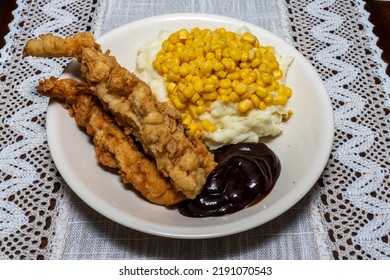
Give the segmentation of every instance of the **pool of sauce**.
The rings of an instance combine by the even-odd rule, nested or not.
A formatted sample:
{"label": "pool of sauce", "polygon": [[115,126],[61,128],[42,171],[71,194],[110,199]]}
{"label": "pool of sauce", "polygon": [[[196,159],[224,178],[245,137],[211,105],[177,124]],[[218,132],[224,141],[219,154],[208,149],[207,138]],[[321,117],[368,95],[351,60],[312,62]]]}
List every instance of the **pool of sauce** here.
{"label": "pool of sauce", "polygon": [[270,193],[278,178],[281,170],[280,162],[276,154],[263,143],[241,143],[223,146],[218,149],[213,151],[217,166],[208,177],[205,185],[201,193],[193,200],[186,200],[179,204],[179,212],[183,215],[191,217],[198,217],[221,216],[233,213],[257,203]]}

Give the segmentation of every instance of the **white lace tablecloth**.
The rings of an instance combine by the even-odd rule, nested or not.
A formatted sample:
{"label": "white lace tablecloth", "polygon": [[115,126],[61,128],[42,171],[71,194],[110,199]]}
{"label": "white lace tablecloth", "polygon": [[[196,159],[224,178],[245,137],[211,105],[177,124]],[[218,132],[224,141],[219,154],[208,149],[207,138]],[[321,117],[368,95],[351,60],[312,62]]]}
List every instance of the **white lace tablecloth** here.
{"label": "white lace tablecloth", "polygon": [[[18,4],[0,59],[0,259],[390,259],[389,117],[390,113],[389,104],[390,82],[385,70],[368,17],[361,0],[247,0],[198,0],[139,0],[135,1],[115,0],[17,0]],[[314,65],[325,82],[333,103],[336,123],[335,140],[331,156],[322,176],[309,194],[286,213],[262,226],[239,234],[208,240],[180,240],[158,237],[131,230],[109,220],[93,210],[72,193],[57,171],[47,146],[45,127],[48,99],[36,94],[37,80],[51,76],[59,76],[69,61],[65,59],[23,59],[21,53],[26,40],[48,32],[65,35],[87,30],[93,31],[97,36],[130,21],[156,15],[177,12],[213,13],[242,19],[269,30],[291,43]]]}

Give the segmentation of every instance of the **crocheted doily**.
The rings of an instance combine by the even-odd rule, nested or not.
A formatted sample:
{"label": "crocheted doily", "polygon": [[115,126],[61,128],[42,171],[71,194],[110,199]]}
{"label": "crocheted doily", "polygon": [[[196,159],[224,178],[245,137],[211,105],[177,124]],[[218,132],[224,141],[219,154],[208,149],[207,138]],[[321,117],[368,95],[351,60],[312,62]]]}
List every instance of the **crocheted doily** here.
{"label": "crocheted doily", "polygon": [[70,35],[82,31],[92,31],[97,32],[96,27],[101,17],[100,13],[104,9],[105,1],[61,0],[46,0],[35,1],[33,6],[29,1],[17,0],[18,7],[13,13],[14,19],[10,25],[10,32],[6,38],[6,46],[1,50],[0,63],[0,158],[1,163],[0,174],[0,208],[1,216],[6,218],[0,221],[0,259],[45,259],[50,255],[56,235],[54,223],[60,211],[59,203],[63,194],[63,182],[52,162],[46,139],[45,122],[48,99],[41,97],[36,94],[37,79],[47,78],[48,74],[59,76],[69,61],[68,59],[34,59],[22,57],[22,50],[27,40],[48,32],[62,36]]}
{"label": "crocheted doily", "polygon": [[390,198],[389,175],[389,115],[390,111],[389,106],[390,81],[385,72],[386,67],[380,58],[381,52],[376,45],[377,38],[372,32],[372,26],[368,20],[368,13],[364,10],[364,1],[354,0],[337,1],[311,0],[287,0],[287,17],[284,22],[284,27],[291,36],[290,40],[295,47],[310,60],[324,80],[333,104],[336,129],[333,150],[326,168],[316,186],[315,196],[317,197],[312,206],[313,222],[317,232],[317,240],[322,258],[347,259],[390,259]]}

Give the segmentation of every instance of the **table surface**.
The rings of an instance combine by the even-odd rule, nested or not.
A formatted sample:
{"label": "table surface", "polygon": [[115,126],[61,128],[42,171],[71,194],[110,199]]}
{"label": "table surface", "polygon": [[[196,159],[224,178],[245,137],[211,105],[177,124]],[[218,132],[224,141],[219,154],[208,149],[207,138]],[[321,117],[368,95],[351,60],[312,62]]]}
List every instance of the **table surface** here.
{"label": "table surface", "polygon": [[[28,222],[37,224],[36,241],[30,229],[24,225],[15,233],[5,234],[0,223],[0,258],[26,258],[22,248],[33,248],[27,253],[34,258],[41,259],[52,256],[65,259],[80,258],[172,258],[176,256],[180,258],[259,258],[269,256],[333,259],[390,258],[389,243],[388,207],[389,189],[383,183],[388,177],[385,145],[389,112],[386,97],[389,85],[384,69],[386,65],[379,61],[379,53],[385,63],[390,63],[390,1],[380,1],[366,0],[365,8],[370,14],[369,19],[374,26],[373,31],[379,39],[376,43],[384,51],[380,53],[374,45],[366,14],[361,8],[356,13],[357,0],[324,3],[320,1],[277,0],[273,3],[283,3],[290,25],[281,27],[277,21],[282,21],[276,5],[272,7],[273,14],[267,18],[267,10],[258,17],[258,11],[270,7],[268,0],[241,2],[242,7],[233,0],[224,0],[234,6],[243,10],[236,12],[228,9],[222,12],[237,18],[243,18],[256,5],[258,10],[246,18],[256,20],[262,16],[270,27],[281,32],[316,68],[326,85],[334,107],[336,125],[334,149],[326,169],[314,188],[313,195],[308,195],[285,215],[262,228],[223,239],[196,241],[169,240],[143,234],[116,224],[95,212],[79,199],[66,192],[62,197],[58,194],[63,182],[54,167],[47,171],[49,164],[39,158],[50,158],[46,143],[39,145],[40,156],[31,160],[48,186],[42,196],[55,194],[47,207],[50,211],[64,197],[60,214],[54,218],[36,212],[28,216]],[[61,61],[56,69],[47,69],[44,63],[10,68],[13,77],[7,85],[8,75],[0,75],[0,105],[2,122],[0,130],[8,133],[0,138],[22,143],[25,139],[23,135],[17,136],[25,120],[40,124],[31,129],[40,129],[38,135],[44,134],[44,117],[48,104],[35,97],[37,74],[42,78],[53,71],[59,76],[67,62]],[[149,12],[142,4],[134,8],[126,0],[115,0],[108,4],[109,15],[107,22],[100,25],[86,16],[88,23],[76,21],[75,30],[87,30],[99,25],[97,34],[104,33],[126,22],[158,13],[187,10],[183,7],[174,9],[164,7],[165,1],[153,1],[154,10]],[[0,0],[0,49],[6,44],[4,38],[9,32],[8,23],[12,21],[12,11],[17,8],[16,1],[31,4],[22,0]],[[8,209],[17,210],[16,203],[28,203],[30,198],[21,192],[7,195]],[[357,237],[375,242],[372,250],[368,253],[355,237],[357,230],[362,235]],[[216,12],[220,7],[211,1],[202,0],[203,6],[188,10],[205,12],[212,6]],[[313,26],[319,27],[313,33],[309,25],[302,27],[299,23],[301,16],[313,19]],[[321,25],[329,14],[339,20],[344,28],[338,28],[337,24]],[[53,236],[47,236],[38,231],[54,225],[60,226]],[[21,153],[16,162],[22,162],[36,150]],[[87,1],[90,14],[96,11],[96,1]],[[0,179],[12,169],[3,169],[0,161]],[[60,248],[51,248],[62,252],[48,252],[47,247],[57,244]],[[18,36],[15,44],[26,39],[26,32]],[[32,66],[35,76],[33,81],[27,69]],[[329,35],[330,43],[321,40],[323,34]],[[319,13],[313,4],[324,5]],[[323,240],[313,240],[313,235],[322,236]],[[22,71],[27,80],[20,79],[18,75]],[[217,248],[222,251],[210,252],[207,248]],[[6,175],[5,180],[10,184],[12,176]],[[275,253],[280,248],[285,249],[282,255]],[[72,7],[74,13],[79,16],[80,10]],[[361,191],[365,185],[370,185],[371,189]],[[390,77],[390,66],[387,64],[386,72]],[[1,208],[3,216],[12,217]],[[163,249],[175,247],[174,253]],[[18,54],[7,61],[18,60]],[[349,38],[345,30],[354,33]],[[10,94],[14,101],[6,100]],[[376,174],[383,181],[376,181]],[[196,252],[202,247],[202,254]],[[350,21],[355,15],[356,21]],[[32,114],[32,108],[38,108]],[[345,186],[350,187],[347,193]]]}

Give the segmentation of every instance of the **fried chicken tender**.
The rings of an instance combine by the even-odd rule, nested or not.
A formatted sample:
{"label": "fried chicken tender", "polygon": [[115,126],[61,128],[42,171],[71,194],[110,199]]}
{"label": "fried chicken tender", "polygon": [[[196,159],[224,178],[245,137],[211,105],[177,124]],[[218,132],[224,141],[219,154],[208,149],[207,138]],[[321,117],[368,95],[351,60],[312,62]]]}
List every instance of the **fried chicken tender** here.
{"label": "fried chicken tender", "polygon": [[[193,199],[202,189],[208,175],[216,166],[213,156],[199,139],[187,136],[181,121],[180,113],[170,105],[158,102],[148,85],[119,64],[114,57],[107,52],[104,54],[100,51],[100,47],[95,44],[87,46],[80,46],[80,39],[72,38],[63,39],[55,36],[41,36],[39,40],[28,41],[23,55],[42,56],[52,56],[63,55],[77,58],[81,65],[81,76],[91,87],[91,91],[99,98],[105,109],[110,111],[114,115],[117,122],[122,126],[127,134],[132,133],[142,145],[144,150],[155,159],[158,168],[165,176],[170,178],[176,191],[182,192],[188,198]],[[91,37],[88,33],[79,36]],[[53,45],[57,50],[50,49]]]}
{"label": "fried chicken tender", "polygon": [[75,118],[78,125],[85,128],[87,133],[93,137],[97,160],[104,165],[109,167],[118,169],[124,183],[129,183],[147,199],[156,204],[169,206],[178,203],[186,198],[183,194],[174,190],[170,181],[159,172],[154,162],[137,149],[136,145],[130,137],[124,134],[110,115],[102,109],[96,97],[90,94],[89,84],[71,79],[66,79],[58,80],[53,77],[47,80],[40,81],[38,88],[38,92],[43,95],[60,100],[64,107],[68,109],[71,116]]}
{"label": "fried chicken tender", "polygon": [[51,34],[40,35],[38,40],[29,40],[26,45],[23,51],[24,56],[33,54],[37,57],[73,57],[77,54],[81,53],[81,48],[94,48],[99,51],[101,50],[100,45],[96,43],[93,34],[89,32],[84,32],[76,34],[74,37],[66,37],[65,39],[57,40],[57,37]]}

